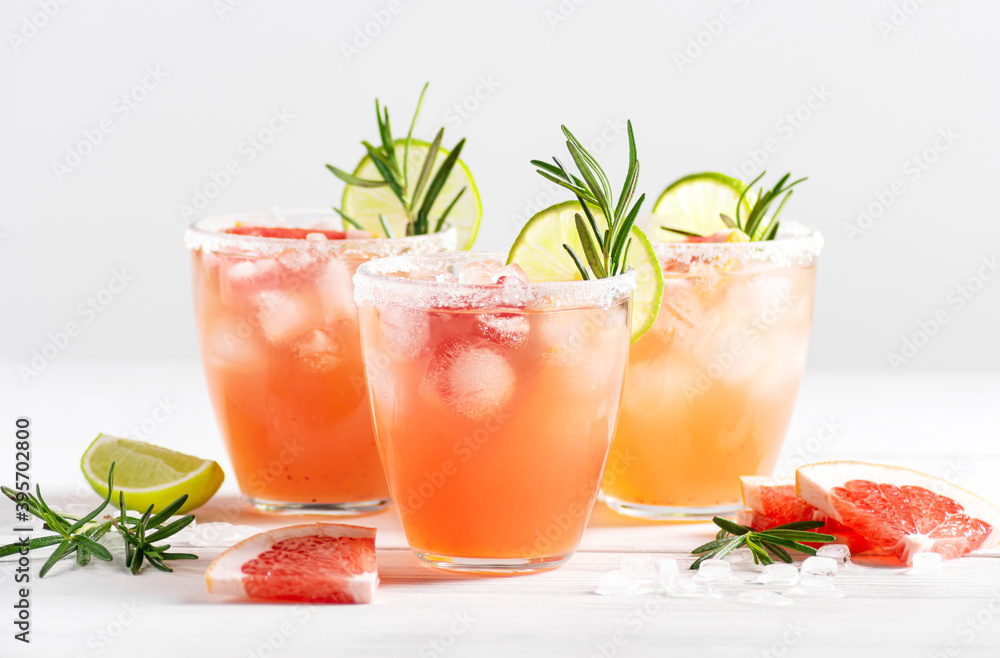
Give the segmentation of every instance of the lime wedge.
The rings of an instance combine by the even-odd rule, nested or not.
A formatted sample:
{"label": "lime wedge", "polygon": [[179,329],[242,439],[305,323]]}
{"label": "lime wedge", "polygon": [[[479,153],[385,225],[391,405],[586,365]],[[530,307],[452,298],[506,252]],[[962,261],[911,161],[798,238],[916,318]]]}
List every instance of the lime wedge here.
{"label": "lime wedge", "polygon": [[[458,160],[444,184],[431,209],[430,215],[431,223],[435,222],[463,187],[467,188],[447,216],[446,223],[456,228],[458,238],[457,242],[459,250],[467,250],[472,246],[479,229],[482,212],[480,196],[470,171],[462,161]],[[360,224],[363,229],[373,231],[384,238],[385,234],[378,215],[383,215],[395,238],[404,236],[408,218],[398,199],[387,186],[368,188],[348,185],[345,189],[341,207],[346,214]],[[430,148],[428,142],[412,139],[409,148],[407,172],[407,190],[411,196]],[[353,175],[368,180],[382,180],[370,157],[366,155],[355,169]],[[426,185],[428,185],[448,154],[448,150],[440,148]],[[399,139],[394,142],[397,157],[401,166],[404,156],[406,139]]]}
{"label": "lime wedge", "polygon": [[[126,508],[144,513],[152,504],[155,511],[162,509],[184,494],[188,494],[188,500],[176,513],[181,514],[201,506],[213,496],[224,480],[223,471],[216,462],[180,453],[139,441],[100,434],[86,450],[81,460],[81,468],[85,477],[93,489],[103,497],[108,493],[107,481],[111,463],[115,463],[113,486],[116,492],[123,492]],[[111,501],[117,507],[119,500],[118,495],[113,495]]]}
{"label": "lime wedge", "polygon": [[[545,209],[534,215],[523,228],[511,248],[507,263],[517,263],[532,281],[569,281],[582,279],[580,272],[562,245],[567,244],[582,258],[584,253],[575,222],[575,214],[582,212],[578,201],[568,201]],[[630,234],[632,244],[629,250],[627,263],[636,273],[638,288],[633,292],[632,307],[632,338],[633,342],[653,325],[659,307],[663,284],[660,266],[647,237],[640,229],[633,227]],[[607,223],[602,213],[595,209],[593,214],[600,227],[606,229]]]}
{"label": "lime wedge", "polygon": [[[662,225],[703,236],[707,236],[728,228],[719,217],[721,212],[735,220],[737,203],[746,186],[740,180],[715,172],[705,172],[686,176],[670,184],[656,202],[653,209],[654,216],[648,219],[650,223],[646,228],[657,241],[682,241],[686,236],[661,229]],[[741,218],[746,218],[750,212],[749,202],[745,197],[740,212]]]}

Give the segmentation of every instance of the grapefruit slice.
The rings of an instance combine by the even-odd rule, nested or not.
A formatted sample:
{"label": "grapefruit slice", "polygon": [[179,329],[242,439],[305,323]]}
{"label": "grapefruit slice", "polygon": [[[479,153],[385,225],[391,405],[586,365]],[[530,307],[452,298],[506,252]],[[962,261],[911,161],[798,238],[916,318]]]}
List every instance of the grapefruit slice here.
{"label": "grapefruit slice", "polygon": [[[846,544],[853,555],[864,553],[882,553],[880,549],[848,527],[830,518],[815,507],[795,495],[795,478],[777,478],[762,476],[742,476],[741,481],[744,504],[751,509],[738,512],[737,523],[758,531],[793,522],[821,520],[826,524],[815,531],[836,536],[836,543]],[[809,545],[818,547],[824,544],[805,542]]]}
{"label": "grapefruit slice", "polygon": [[997,546],[1000,542],[1000,510],[976,494],[936,477],[901,467],[849,461],[833,461],[804,466],[796,470],[796,495],[832,519],[849,527],[863,537],[910,565],[914,554],[922,552],[936,552],[946,559],[955,559],[977,549]]}
{"label": "grapefruit slice", "polygon": [[323,603],[371,603],[378,581],[374,543],[376,530],[372,528],[328,523],[313,523],[282,528],[261,533],[237,543],[217,557],[206,571],[206,583],[210,593],[263,600]]}

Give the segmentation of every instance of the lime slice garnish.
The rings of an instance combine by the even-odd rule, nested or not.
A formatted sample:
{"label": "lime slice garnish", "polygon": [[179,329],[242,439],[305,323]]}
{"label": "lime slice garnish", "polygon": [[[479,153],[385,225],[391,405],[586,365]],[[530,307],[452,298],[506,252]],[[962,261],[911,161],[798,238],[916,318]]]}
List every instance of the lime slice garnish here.
{"label": "lime slice garnish", "polygon": [[[746,186],[740,180],[715,172],[705,172],[686,176],[670,184],[656,202],[653,209],[654,214],[647,229],[656,241],[681,241],[685,239],[684,235],[663,230],[662,225],[703,236],[707,236],[728,228],[720,218],[720,212],[735,220],[737,203]],[[744,219],[749,216],[751,206],[745,197],[739,215]]]}
{"label": "lime slice garnish", "polygon": [[[458,159],[430,210],[431,231],[437,220],[463,187],[467,188],[446,218],[446,223],[456,228],[458,238],[457,242],[459,250],[468,250],[472,246],[479,229],[482,212],[480,196],[470,171],[462,161]],[[383,215],[395,238],[404,236],[408,218],[398,199],[387,186],[375,187],[361,187],[349,185],[345,188],[341,207],[346,214],[360,224],[363,229],[385,236],[379,216]],[[412,139],[409,146],[407,173],[407,191],[411,196],[431,145],[426,142]],[[366,155],[353,172],[354,176],[368,180],[383,180],[370,157]],[[428,180],[430,181],[448,155],[448,150],[440,148]],[[401,166],[404,156],[406,139],[399,139],[394,142],[396,154]]]}
{"label": "lime slice garnish", "polygon": [[220,487],[224,479],[223,471],[215,461],[184,454],[139,441],[100,434],[86,450],[81,460],[81,468],[85,477],[93,489],[103,497],[108,493],[107,481],[111,463],[115,462],[112,503],[117,506],[119,502],[117,492],[123,492],[126,508],[144,513],[152,504],[155,511],[162,509],[184,494],[188,495],[187,502],[175,513],[180,514],[198,507],[208,501]]}
{"label": "lime slice garnish", "polygon": [[[575,214],[582,212],[578,201],[568,201],[545,209],[534,215],[523,228],[511,248],[507,263],[517,263],[532,281],[571,281],[582,279],[580,272],[562,245],[568,245],[578,254],[584,253],[575,222]],[[634,226],[629,234],[632,239],[627,262],[636,273],[638,288],[633,292],[632,307],[632,338],[633,342],[653,324],[659,307],[663,284],[659,263],[646,235]],[[601,229],[608,227],[603,213],[595,209],[593,214]]]}

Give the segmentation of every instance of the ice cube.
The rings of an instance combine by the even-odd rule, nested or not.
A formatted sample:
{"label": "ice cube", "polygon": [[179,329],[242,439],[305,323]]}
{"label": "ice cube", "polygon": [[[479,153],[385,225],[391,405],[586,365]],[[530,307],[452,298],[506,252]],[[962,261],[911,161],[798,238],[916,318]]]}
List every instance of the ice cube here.
{"label": "ice cube", "polygon": [[315,284],[322,307],[324,322],[330,323],[345,319],[355,319],[359,313],[353,298],[352,268],[344,261],[337,258],[331,258],[325,265],[321,273],[316,277]]}
{"label": "ice cube", "polygon": [[701,301],[682,281],[665,285],[659,311],[652,329],[660,340],[669,344],[678,341],[685,346],[691,343],[691,339],[703,332],[702,321],[705,313]]}
{"label": "ice cube", "polygon": [[819,557],[828,557],[840,563],[845,563],[850,560],[851,554],[849,547],[844,544],[828,544],[818,548],[816,554]]}
{"label": "ice cube", "polygon": [[805,559],[800,568],[802,576],[809,575],[833,576],[837,574],[838,564],[836,560],[830,557],[818,556],[812,556]]}
{"label": "ice cube", "polygon": [[698,262],[690,265],[688,272],[689,279],[692,283],[698,295],[707,301],[712,301],[725,283],[719,270],[714,264],[708,263]]}
{"label": "ice cube", "polygon": [[732,579],[732,572],[730,564],[724,560],[718,559],[710,559],[702,561],[694,578],[702,581],[711,582],[728,581]]}
{"label": "ice cube", "polygon": [[292,351],[300,361],[316,372],[329,372],[335,369],[340,362],[340,347],[333,336],[327,331],[316,329],[305,333],[292,344]]}
{"label": "ice cube", "polygon": [[809,574],[803,574],[798,585],[783,593],[788,596],[805,596],[814,597],[837,598],[845,596],[843,592],[837,589],[832,576]]}
{"label": "ice cube", "polygon": [[632,556],[628,556],[622,559],[620,569],[625,572],[632,573],[642,579],[660,581],[660,574],[657,563],[651,558]]}
{"label": "ice cube", "polygon": [[527,339],[530,327],[528,318],[521,314],[513,313],[484,313],[476,316],[476,322],[475,333],[496,344],[509,347],[517,347],[523,345]]}
{"label": "ice cube", "polygon": [[767,361],[768,354],[764,348],[764,344],[759,335],[747,331],[745,324],[735,317],[721,317],[719,324],[696,350],[696,358],[701,362],[711,378],[729,384],[737,384],[745,382],[755,375]]}
{"label": "ice cube", "polygon": [[683,598],[693,598],[714,599],[721,598],[724,596],[713,588],[710,583],[696,580],[680,580],[669,590],[672,596]]}
{"label": "ice cube", "polygon": [[221,270],[220,297],[223,303],[228,306],[240,306],[250,301],[254,293],[263,290],[273,289],[280,284],[280,267],[274,259],[226,259],[222,261]]}
{"label": "ice cube", "polygon": [[935,552],[919,552],[911,555],[911,566],[909,573],[925,574],[940,573],[943,571],[943,556]]}
{"label": "ice cube", "polygon": [[279,290],[261,292],[258,297],[257,316],[265,336],[269,342],[276,344],[285,344],[302,335],[316,324],[315,313],[306,300],[301,296],[287,293]]}
{"label": "ice cube", "polygon": [[680,579],[679,566],[676,559],[670,558],[665,558],[657,560],[657,565],[660,576],[661,582],[668,586],[675,583]]}
{"label": "ice cube", "polygon": [[515,372],[500,349],[492,345],[477,345],[461,339],[452,339],[439,344],[431,358],[421,390],[422,394],[438,401],[455,413],[468,419],[474,420],[485,417],[507,402],[514,390]]}
{"label": "ice cube", "polygon": [[737,596],[738,602],[751,605],[762,606],[776,607],[792,605],[795,602],[791,599],[776,592],[764,589],[753,589],[741,592]]}
{"label": "ice cube", "polygon": [[743,565],[747,563],[754,564],[753,553],[749,548],[742,547],[732,551],[723,558],[724,560],[732,565]]}
{"label": "ice cube", "polygon": [[208,352],[212,355],[226,364],[243,367],[259,365],[263,368],[266,353],[260,342],[259,334],[252,328],[250,322],[245,320],[237,320],[231,317],[221,317],[209,330],[210,334],[208,338]]}
{"label": "ice cube", "polygon": [[458,276],[458,283],[465,284],[490,285],[494,283],[499,272],[504,265],[498,261],[489,260],[469,262],[463,265]]}
{"label": "ice cube", "polygon": [[526,286],[531,282],[526,274],[520,266],[516,264],[503,265],[496,273],[495,283],[505,286]]}
{"label": "ice cube", "polygon": [[789,586],[793,585],[798,581],[799,575],[799,571],[794,565],[785,563],[775,563],[765,566],[761,574],[754,579],[753,582],[759,584],[782,586]]}
{"label": "ice cube", "polygon": [[600,595],[623,595],[636,594],[641,591],[641,587],[638,576],[630,572],[617,570],[603,574],[595,591]]}
{"label": "ice cube", "polygon": [[429,349],[430,331],[430,319],[426,312],[408,307],[387,305],[380,307],[379,313],[383,342],[382,348],[393,358],[398,359],[413,359]]}

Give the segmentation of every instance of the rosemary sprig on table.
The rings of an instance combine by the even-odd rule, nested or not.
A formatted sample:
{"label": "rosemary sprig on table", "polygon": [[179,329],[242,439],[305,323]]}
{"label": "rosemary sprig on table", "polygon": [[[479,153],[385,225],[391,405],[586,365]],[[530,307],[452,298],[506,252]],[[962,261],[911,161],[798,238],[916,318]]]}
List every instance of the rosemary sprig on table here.
{"label": "rosemary sprig on table", "polygon": [[824,521],[804,521],[785,524],[764,531],[755,531],[748,527],[740,525],[721,517],[715,516],[712,521],[720,528],[715,540],[691,550],[692,554],[702,554],[689,568],[696,570],[705,559],[721,559],[739,547],[745,546],[751,550],[755,564],[770,564],[774,562],[771,553],[786,563],[791,563],[792,559],[786,549],[791,549],[811,555],[816,555],[816,549],[800,542],[828,543],[837,539],[831,535],[813,532],[824,525]]}
{"label": "rosemary sprig on table", "polygon": [[[368,188],[388,187],[400,203],[407,217],[406,235],[422,235],[442,230],[447,217],[466,190],[463,186],[435,220],[429,215],[448,177],[458,160],[465,143],[464,137],[452,148],[432,178],[431,173],[439,153],[445,129],[440,128],[430,147],[411,191],[409,175],[409,154],[413,132],[428,85],[427,82],[421,92],[406,138],[402,142],[402,165],[397,156],[399,146],[393,138],[388,108],[381,106],[377,98],[375,102],[380,145],[374,145],[366,140],[361,141],[382,180],[363,179],[331,165],[325,165],[333,174],[348,185]],[[333,208],[345,221],[360,230],[358,222],[346,215],[342,209]],[[379,216],[386,237],[394,237],[384,216]]]}
{"label": "rosemary sprig on table", "polygon": [[[629,235],[645,197],[641,195],[636,203],[630,207],[631,200],[635,192],[639,173],[639,165],[631,121],[627,125],[629,144],[629,160],[628,171],[618,201],[614,202],[612,190],[607,176],[597,161],[564,125],[562,130],[567,139],[566,145],[582,178],[568,172],[558,158],[553,157],[554,164],[538,160],[531,161],[541,176],[573,192],[580,204],[586,219],[579,212],[575,216],[576,226],[583,249],[585,261],[567,244],[562,245],[573,260],[583,279],[612,277],[625,271],[631,240]],[[600,209],[608,225],[603,231],[599,228],[591,207]]]}
{"label": "rosemary sprig on table", "polygon": [[[53,510],[43,499],[40,488],[36,485],[36,495],[0,486],[5,496],[45,523],[46,528],[58,534],[31,539],[27,545],[29,551],[59,544],[40,570],[39,576],[43,578],[59,560],[75,556],[78,565],[86,567],[92,557],[107,562],[113,561],[113,554],[98,541],[112,529],[116,529],[123,538],[126,554],[126,566],[132,574],[138,574],[145,561],[161,571],[173,571],[165,564],[165,560],[197,559],[197,555],[185,553],[168,553],[169,546],[153,544],[170,536],[192,523],[194,515],[188,515],[167,524],[163,524],[188,500],[185,494],[154,515],[152,504],[142,517],[128,516],[125,510],[123,492],[119,492],[119,516],[96,520],[109,504],[113,494],[114,462],[108,473],[108,494],[98,507],[82,517],[61,514]],[[0,557],[19,553],[25,544],[15,543],[0,547]]]}

